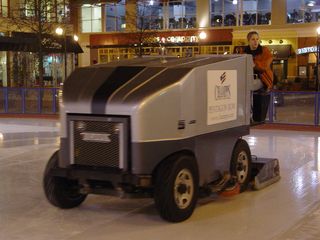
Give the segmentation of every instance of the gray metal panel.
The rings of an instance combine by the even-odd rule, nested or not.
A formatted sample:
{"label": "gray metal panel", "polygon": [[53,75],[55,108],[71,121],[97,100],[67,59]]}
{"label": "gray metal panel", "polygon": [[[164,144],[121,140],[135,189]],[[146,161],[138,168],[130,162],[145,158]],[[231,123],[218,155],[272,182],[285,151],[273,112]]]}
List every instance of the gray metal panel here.
{"label": "gray metal panel", "polygon": [[91,104],[95,93],[111,74],[115,69],[110,67],[109,68],[103,67],[105,68],[80,68],[75,70],[67,80],[64,84],[63,93],[63,100],[66,112],[87,113],[91,113]]}
{"label": "gray metal panel", "polygon": [[216,56],[212,55],[200,55],[202,56],[197,56],[185,58],[168,56],[162,57],[164,56],[157,56],[136,58],[128,60],[123,60],[115,61],[105,64],[95,65],[90,68],[108,67],[127,66],[134,66],[157,67],[168,67],[168,68],[172,67],[176,68],[177,67],[195,67],[223,61],[227,59],[234,58],[242,55],[220,55]]}
{"label": "gray metal panel", "polygon": [[[196,107],[197,106],[195,115],[197,116],[197,129],[195,134],[203,134],[208,132],[217,131],[234,127],[242,125],[247,125],[246,119],[247,115],[246,113],[250,108],[250,101],[247,101],[248,96],[250,95],[250,91],[247,90],[247,67],[246,56],[241,57],[233,58],[228,59],[225,61],[199,67],[195,69],[197,82],[196,86],[195,95],[190,99],[194,99]],[[223,122],[221,123],[211,125],[207,125],[207,116],[208,112],[207,105],[208,98],[207,93],[207,70],[237,70],[237,116],[236,120]]]}
{"label": "gray metal panel", "polygon": [[133,92],[137,89],[141,88],[141,86],[158,74],[166,68],[163,67],[150,67],[146,68],[138,75],[126,84],[117,90],[109,99],[107,105],[110,105],[118,103],[123,103],[123,100]]}
{"label": "gray metal panel", "polygon": [[69,160],[71,146],[69,144],[68,138],[62,138],[61,136],[60,141],[59,158],[59,166],[64,168],[70,165],[70,158]]}
{"label": "gray metal panel", "polygon": [[106,78],[102,85],[98,88],[94,94],[91,105],[92,113],[97,114],[105,114],[106,112],[106,105],[109,98],[115,92],[124,85],[126,85],[130,80],[134,78],[142,72],[145,68],[146,67],[140,66],[117,66],[119,67],[115,67],[113,72]]}
{"label": "gray metal panel", "polygon": [[[105,107],[106,114],[131,116],[132,124],[132,141],[137,142],[150,141],[171,140],[187,138],[211,132],[249,124],[250,112],[250,94],[248,80],[250,81],[252,77],[248,77],[248,72],[252,73],[252,59],[245,55],[238,55],[234,56],[208,56],[182,59],[170,58],[167,63],[162,64],[158,62],[159,58],[138,59],[132,60],[131,66],[140,66],[134,63],[142,63],[147,66],[157,66],[162,69],[166,64],[171,67],[166,68],[157,75],[147,79],[151,74],[141,72],[114,90],[110,100]],[[234,120],[229,120],[221,123],[209,125],[207,123],[208,108],[207,83],[207,72],[212,70],[226,70],[237,71],[237,118]],[[101,80],[97,85],[88,87],[87,100],[82,100],[81,94],[71,102],[67,103],[66,112],[83,112],[83,105],[92,104],[92,96],[89,102],[89,96],[94,94],[94,89],[105,80],[105,70],[115,69],[118,63],[105,68],[103,67],[96,67],[92,68],[92,75]],[[187,123],[185,129],[178,129],[181,121]],[[76,86],[74,90],[80,89],[85,92],[81,87]],[[73,94],[71,87],[69,93]],[[77,81],[72,81],[77,85]],[[123,103],[119,100],[124,99]],[[78,91],[74,91],[76,95]]]}
{"label": "gray metal panel", "polygon": [[140,102],[145,98],[150,96],[155,93],[181,80],[192,68],[168,68],[155,77],[150,81],[140,87],[134,91],[132,91],[130,95],[128,95],[123,103],[126,104],[133,102],[135,103]]}
{"label": "gray metal panel", "polygon": [[222,131],[214,132],[190,138],[177,140],[156,142],[132,143],[132,173],[137,174],[151,174],[155,167],[164,159],[171,154],[184,150],[189,150],[195,154],[198,164],[200,176],[200,185],[215,180],[217,170],[223,173],[223,171],[229,171],[232,151],[238,138],[249,133],[249,127],[247,126],[235,127],[237,128],[227,129]]}
{"label": "gray metal panel", "polygon": [[[156,78],[135,91],[127,97],[124,106],[137,111],[129,113],[132,117],[132,141],[138,142],[149,141],[173,140],[192,137],[198,135],[249,124],[250,114],[250,96],[248,71],[249,59],[246,55],[234,58],[225,58],[225,61],[218,61],[218,62],[190,69],[188,73],[179,77],[178,72],[185,68],[176,68],[168,69]],[[207,85],[208,78],[207,73],[212,70],[227,71],[237,71],[237,81],[236,119],[210,125],[207,124],[208,106]],[[187,123],[185,129],[178,129],[178,122],[183,121]],[[116,111],[109,113],[116,114]],[[188,123],[193,121],[193,125]]]}

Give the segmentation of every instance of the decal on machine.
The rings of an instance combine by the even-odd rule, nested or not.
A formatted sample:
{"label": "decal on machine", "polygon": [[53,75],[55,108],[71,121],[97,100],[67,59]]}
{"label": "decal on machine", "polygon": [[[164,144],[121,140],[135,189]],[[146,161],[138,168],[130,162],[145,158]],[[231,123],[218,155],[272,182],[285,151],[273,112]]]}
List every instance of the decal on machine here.
{"label": "decal on machine", "polygon": [[207,125],[210,125],[229,121],[236,120],[237,116],[237,70],[209,70],[207,73]]}
{"label": "decal on machine", "polygon": [[109,143],[111,142],[110,135],[112,134],[105,133],[87,132],[83,132],[79,134],[81,136],[83,141],[92,142],[96,142]]}

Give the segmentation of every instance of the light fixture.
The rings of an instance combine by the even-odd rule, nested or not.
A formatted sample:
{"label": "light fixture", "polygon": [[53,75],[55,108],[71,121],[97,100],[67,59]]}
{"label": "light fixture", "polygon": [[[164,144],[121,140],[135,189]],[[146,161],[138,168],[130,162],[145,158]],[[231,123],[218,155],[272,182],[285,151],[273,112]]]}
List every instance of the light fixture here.
{"label": "light fixture", "polygon": [[307,4],[307,6],[311,7],[315,6],[315,3],[317,2],[313,1],[309,1]]}
{"label": "light fixture", "polygon": [[55,31],[57,35],[62,35],[64,31],[61,27],[57,27]]}
{"label": "light fixture", "polygon": [[268,43],[271,44],[274,42],[271,40],[269,40]]}
{"label": "light fixture", "polygon": [[279,43],[282,44],[283,42],[282,38],[280,41],[279,39]]}
{"label": "light fixture", "polygon": [[317,34],[320,35],[320,27],[318,27],[317,30]]}
{"label": "light fixture", "polygon": [[63,49],[64,63],[64,82],[67,78],[67,45],[66,47],[67,43],[67,40],[66,31],[62,28],[60,26],[55,29],[55,33],[60,36],[64,35],[63,36],[64,43],[61,43],[61,49]]}
{"label": "light fixture", "polygon": [[75,42],[76,40],[76,43],[79,39],[80,38],[76,35],[73,36]]}
{"label": "light fixture", "polygon": [[233,0],[232,3],[233,5],[237,5],[238,1],[237,0]]}
{"label": "light fixture", "polygon": [[206,32],[202,31],[199,33],[199,38],[202,40],[206,39],[207,35]]}

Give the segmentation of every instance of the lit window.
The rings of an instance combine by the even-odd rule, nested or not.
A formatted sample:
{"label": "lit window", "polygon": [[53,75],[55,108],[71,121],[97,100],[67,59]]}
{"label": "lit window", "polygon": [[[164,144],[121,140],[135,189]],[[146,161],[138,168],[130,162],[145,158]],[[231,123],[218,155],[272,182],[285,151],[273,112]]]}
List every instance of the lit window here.
{"label": "lit window", "polygon": [[287,0],[287,22],[290,23],[302,23],[317,22],[319,17],[320,17],[319,10],[319,5],[316,4],[317,1],[306,0],[306,1],[291,0]]}
{"label": "lit window", "polygon": [[182,1],[173,1],[169,3],[169,28],[192,28],[196,27],[196,1],[194,0],[186,0]]}
{"label": "lit window", "polygon": [[149,1],[139,1],[137,4],[137,16],[136,20],[137,29],[163,29],[163,2],[158,0],[152,0],[154,1],[147,0]]}
{"label": "lit window", "polygon": [[8,0],[0,0],[0,16],[3,17],[8,17]]}
{"label": "lit window", "polygon": [[[271,0],[239,0],[235,1],[221,0],[211,0],[211,26],[218,26],[255,25],[264,25],[271,24]],[[240,21],[242,18],[242,22]]]}
{"label": "lit window", "polygon": [[101,17],[101,6],[97,5],[98,6],[92,5],[88,5],[90,6],[84,5],[81,8],[81,22],[82,32],[100,32],[102,31],[101,24],[102,26]]}
{"label": "lit window", "polygon": [[107,32],[112,31],[124,31],[125,29],[126,24],[125,17],[126,12],[125,5],[125,0],[123,0],[118,3],[107,3],[106,6],[106,30]]}

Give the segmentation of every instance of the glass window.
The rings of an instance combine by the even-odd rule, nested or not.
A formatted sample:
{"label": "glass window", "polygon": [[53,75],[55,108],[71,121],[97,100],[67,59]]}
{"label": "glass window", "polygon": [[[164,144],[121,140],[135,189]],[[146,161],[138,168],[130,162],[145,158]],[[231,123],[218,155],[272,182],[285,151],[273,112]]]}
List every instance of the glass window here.
{"label": "glass window", "polygon": [[147,1],[139,1],[137,4],[137,28],[140,29],[163,29],[163,6],[162,1],[156,0],[149,0]]}
{"label": "glass window", "polygon": [[67,0],[57,0],[56,2],[57,4],[57,8],[56,6],[57,11],[56,15],[57,17],[57,21],[60,22],[70,22],[70,14],[69,1]]}
{"label": "glass window", "polygon": [[303,23],[314,22],[318,22],[320,17],[320,12],[319,8],[320,2],[319,0],[315,1],[307,0],[287,0],[287,22],[290,23]]}
{"label": "glass window", "polygon": [[121,31],[125,30],[125,16],[126,12],[125,5],[125,0],[123,0],[118,3],[107,3],[106,6],[106,30],[107,32],[112,31]]}
{"label": "glass window", "polygon": [[195,28],[196,26],[196,2],[194,1],[185,1],[185,12],[186,24],[186,28]]}
{"label": "glass window", "polygon": [[244,25],[253,25],[257,24],[257,0],[252,1],[244,0],[243,3],[243,13],[242,18],[243,16],[242,23]]}
{"label": "glass window", "polygon": [[100,32],[102,31],[101,10],[101,5],[90,5],[84,4],[81,8],[81,20],[80,18],[81,24],[81,31],[84,32]]}
{"label": "glass window", "polygon": [[0,53],[0,87],[6,87],[7,85],[7,61],[6,52],[2,51]]}
{"label": "glass window", "polygon": [[230,1],[228,0],[211,0],[211,26],[233,26],[237,25],[238,11],[239,13],[238,7],[239,9],[239,1],[235,0]]}
{"label": "glass window", "polygon": [[250,25],[271,24],[271,0],[211,0],[211,26],[221,26]]}
{"label": "glass window", "polygon": [[35,16],[35,9],[34,4],[30,3],[32,2],[27,1],[26,0],[24,4],[22,4],[21,8],[22,9],[20,10],[25,12],[20,14],[23,15],[27,17],[30,17]]}
{"label": "glass window", "polygon": [[8,0],[0,0],[0,16],[3,17],[8,17]]}
{"label": "glass window", "polygon": [[260,25],[267,24],[271,24],[271,14],[272,0],[257,0],[257,24]]}
{"label": "glass window", "polygon": [[238,11],[239,1],[234,0],[232,1],[224,1],[224,26],[233,26],[237,25]]}
{"label": "glass window", "polygon": [[174,28],[172,29],[181,28],[192,28],[196,27],[196,1],[194,0],[182,0],[180,1],[170,1],[169,6],[169,28]]}
{"label": "glass window", "polygon": [[267,0],[244,0],[243,3],[243,13],[242,17],[243,17],[242,25],[256,25],[256,24],[260,25],[267,24],[271,24],[271,0],[265,1]]}
{"label": "glass window", "polygon": [[224,1],[222,0],[212,0],[211,3],[211,26],[223,26],[223,17],[224,13],[223,6]]}
{"label": "glass window", "polygon": [[[23,0],[25,1],[20,4],[19,12],[20,16],[30,17],[34,17],[37,10],[40,10],[41,15],[40,13],[41,20],[51,22],[63,22],[67,23],[70,22],[70,18],[69,20],[70,15],[69,0],[55,0],[41,1],[41,3],[40,7],[36,5],[34,0]],[[8,1],[6,0],[0,0],[0,3],[5,1],[6,2]],[[4,9],[3,6],[4,6],[2,3],[2,13]],[[1,7],[0,9],[0,14],[1,12]]]}

